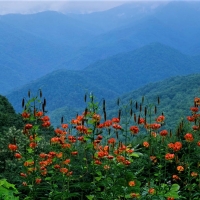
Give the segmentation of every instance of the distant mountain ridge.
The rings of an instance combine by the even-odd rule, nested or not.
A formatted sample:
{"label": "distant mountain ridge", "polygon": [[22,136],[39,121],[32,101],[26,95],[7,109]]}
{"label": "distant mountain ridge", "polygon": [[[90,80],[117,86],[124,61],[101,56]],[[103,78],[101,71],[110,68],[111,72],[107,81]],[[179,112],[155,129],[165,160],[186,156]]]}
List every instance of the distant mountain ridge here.
{"label": "distant mountain ridge", "polygon": [[[166,117],[165,124],[164,128],[171,129],[175,134],[175,131],[181,121],[187,122],[186,117],[191,115],[190,107],[194,106],[194,97],[200,97],[200,73],[196,73],[198,74],[193,74],[185,76],[177,76],[166,79],[155,83],[151,83],[144,86],[138,89],[122,95],[119,97],[122,104],[129,104],[131,99],[134,102],[138,101],[138,105],[141,101],[143,96],[145,98],[145,102],[143,106],[149,107],[151,105],[157,106],[157,116],[163,113]],[[114,115],[119,109],[116,103],[116,98],[114,100],[107,102],[108,113],[110,113],[110,115]],[[158,106],[157,100],[158,96],[160,99],[160,103]],[[144,117],[144,109],[140,115]],[[154,110],[152,110],[152,116],[154,116]],[[54,117],[57,113],[54,110]],[[135,113],[135,108],[134,111]]]}
{"label": "distant mountain ridge", "polygon": [[[176,133],[179,123],[183,120],[185,125],[187,121],[186,117],[191,115],[190,107],[194,106],[193,101],[195,97],[200,97],[200,92],[199,88],[200,82],[200,73],[184,76],[177,76],[173,77],[157,82],[148,84],[142,87],[132,91],[119,96],[111,100],[106,99],[106,104],[107,120],[118,116],[119,109],[121,109],[122,113],[121,117],[130,116],[130,110],[125,113],[124,108],[127,104],[128,106],[132,100],[133,108],[133,113],[135,113],[137,117],[140,115],[140,117],[144,117],[144,108],[146,105],[149,109],[149,106],[157,106],[157,112],[158,113],[154,114],[154,107],[152,109],[152,119],[159,115],[164,114],[166,118],[164,127],[162,128],[169,130],[171,129],[173,134]],[[64,106],[48,113],[50,115],[52,122],[54,126],[59,126],[61,117],[64,117],[65,122],[69,122],[73,118],[75,117],[77,113],[82,114],[84,107],[78,109],[67,106]],[[140,113],[138,108],[136,111],[135,104],[137,100],[139,106],[142,101],[143,96],[145,100],[142,107],[143,109]],[[100,106],[99,113],[103,115],[102,106],[102,102],[100,102]],[[160,104],[158,106],[157,100],[159,96],[160,100]],[[117,99],[119,99],[120,105],[118,107],[117,103]]]}
{"label": "distant mountain ridge", "polygon": [[103,98],[108,99],[112,99],[125,93],[139,88],[147,84],[163,80],[175,76],[180,76],[195,73],[200,73],[200,60],[195,57],[185,55],[170,47],[157,43],[155,43],[130,52],[119,54],[93,64],[82,70],[59,70],[49,74],[7,95],[9,100],[17,111],[20,111],[21,98],[26,96],[27,92],[29,89],[35,93],[38,89],[42,89],[45,97],[51,101],[48,107],[49,112],[65,106],[76,107],[80,107],[84,106],[83,98],[85,93],[94,92],[99,100]]}
{"label": "distant mountain ridge", "polygon": [[[172,2],[159,4],[155,2],[147,4],[138,2],[131,4],[123,5],[107,11],[84,15],[63,14],[55,12],[45,12],[28,15],[4,15],[0,16],[0,52],[1,84],[0,93],[5,94],[12,90],[20,87],[47,74],[60,69],[81,70],[89,66],[102,61],[105,59],[120,53],[129,52],[153,43],[160,43],[172,47],[185,54],[200,56],[200,43],[199,39],[200,31],[200,2]],[[146,54],[145,59],[149,59]]]}

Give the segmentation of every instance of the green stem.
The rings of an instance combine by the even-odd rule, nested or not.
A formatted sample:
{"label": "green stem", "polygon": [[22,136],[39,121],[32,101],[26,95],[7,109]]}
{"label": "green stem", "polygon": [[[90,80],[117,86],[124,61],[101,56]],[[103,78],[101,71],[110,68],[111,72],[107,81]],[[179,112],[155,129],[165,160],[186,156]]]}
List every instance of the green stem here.
{"label": "green stem", "polygon": [[[191,145],[189,142],[188,149],[189,147],[188,161],[187,161],[189,166],[188,167],[188,184],[191,188],[191,176],[190,173],[191,175],[190,166],[190,161],[189,163],[191,149]],[[191,189],[190,187],[189,190],[189,200],[191,200]]]}

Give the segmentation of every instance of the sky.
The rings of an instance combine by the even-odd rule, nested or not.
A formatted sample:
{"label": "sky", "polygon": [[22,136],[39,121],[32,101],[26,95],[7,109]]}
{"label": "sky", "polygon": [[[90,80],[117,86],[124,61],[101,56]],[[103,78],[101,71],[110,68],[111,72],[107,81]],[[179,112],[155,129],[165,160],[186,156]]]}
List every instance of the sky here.
{"label": "sky", "polygon": [[[91,1],[82,0],[76,1],[78,0],[65,0],[61,1],[45,0],[42,1],[38,0],[20,0],[22,1],[14,0],[5,0],[7,1],[0,0],[0,15],[2,15],[10,13],[16,13],[27,14],[40,12],[50,10],[66,13],[68,12],[73,13],[89,13],[93,12],[106,10],[120,5],[127,2],[126,0],[89,0]],[[137,0],[130,0],[129,2],[135,1]],[[152,1],[152,0],[146,0],[143,2],[148,1]],[[162,1],[167,1],[165,0],[159,0]],[[140,2],[143,0],[139,0]],[[153,1],[157,1],[158,0],[154,0]]]}

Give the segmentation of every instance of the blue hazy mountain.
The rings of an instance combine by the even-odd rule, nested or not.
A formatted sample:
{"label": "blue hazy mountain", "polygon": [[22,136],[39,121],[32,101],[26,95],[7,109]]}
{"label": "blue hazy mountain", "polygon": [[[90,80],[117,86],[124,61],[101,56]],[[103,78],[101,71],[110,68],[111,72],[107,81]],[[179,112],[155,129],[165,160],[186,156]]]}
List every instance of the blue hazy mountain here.
{"label": "blue hazy mountain", "polygon": [[[131,4],[127,4],[102,12],[80,15],[82,14],[63,14],[55,12],[45,12],[27,15],[21,15],[13,14],[0,16],[0,52],[1,84],[0,93],[7,93],[14,88],[19,87],[56,70],[61,69],[80,70],[86,68],[90,65],[94,68],[100,63],[105,63],[107,58],[111,57],[116,55],[115,59],[122,65],[118,66],[122,68],[127,64],[123,53],[129,52],[153,43],[159,43],[176,49],[184,54],[183,59],[180,65],[186,66],[185,58],[187,54],[191,56],[195,55],[198,64],[198,55],[200,55],[200,41],[198,36],[200,33],[200,2],[171,2],[162,4],[158,3],[147,4],[139,2]],[[155,57],[151,58],[151,54],[146,53],[143,57],[148,64],[150,60],[154,60],[159,63],[159,57]],[[171,54],[165,57],[167,63],[172,63],[172,59],[177,57]],[[165,70],[161,66],[159,70]],[[191,62],[195,63],[194,58]]]}
{"label": "blue hazy mountain", "polygon": [[83,98],[85,93],[93,92],[100,101],[102,98],[109,99],[115,98],[125,93],[139,88],[147,84],[152,83],[176,76],[181,76],[196,73],[200,73],[200,60],[198,56],[188,56],[170,47],[158,43],[154,43],[133,51],[119,54],[97,62],[89,66],[83,70],[68,70],[64,69],[53,72],[28,84],[23,87],[8,94],[7,97],[17,111],[20,111],[21,99],[22,97],[26,97],[27,92],[30,88],[33,94],[36,94],[38,89],[42,89],[46,98],[50,102],[48,105],[48,110],[51,111],[65,106],[78,107],[84,106]]}

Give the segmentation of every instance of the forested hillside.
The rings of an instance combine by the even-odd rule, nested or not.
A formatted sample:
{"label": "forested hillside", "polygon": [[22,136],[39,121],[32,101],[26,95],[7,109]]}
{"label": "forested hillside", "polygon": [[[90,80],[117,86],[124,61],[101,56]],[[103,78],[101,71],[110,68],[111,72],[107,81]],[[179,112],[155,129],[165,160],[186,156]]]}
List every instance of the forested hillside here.
{"label": "forested hillside", "polygon": [[[148,84],[138,89],[123,95],[120,95],[112,100],[106,100],[107,118],[117,117],[119,109],[123,109],[126,105],[129,105],[132,99],[133,105],[133,110],[136,114],[144,117],[144,113],[139,113],[135,108],[135,103],[138,102],[138,107],[142,101],[142,97],[145,97],[145,102],[142,107],[153,105],[157,105],[158,114],[164,113],[166,119],[165,128],[175,131],[180,121],[184,120],[185,122],[187,116],[191,115],[189,108],[193,106],[193,99],[200,96],[200,74],[193,74],[195,75],[182,76],[178,76],[167,79],[163,81]],[[49,113],[52,119],[53,125],[59,125],[61,116],[63,116],[69,120],[77,114],[82,112],[85,107],[83,105],[82,109],[77,110],[73,110],[68,107],[64,107],[53,111]],[[123,116],[130,116],[130,111],[126,112],[123,111]],[[100,108],[99,112],[102,114],[102,100],[100,103]],[[120,106],[117,106],[117,100],[120,99]],[[158,106],[157,101],[158,96],[160,99],[160,103]],[[83,103],[84,101],[83,97],[82,99]]]}
{"label": "forested hillside", "polygon": [[15,113],[15,111],[13,107],[10,103],[7,98],[1,95],[0,96],[0,133],[3,134],[1,133],[11,127],[15,126],[17,128],[21,128],[22,126],[22,120],[21,115]]}
{"label": "forested hillside", "polygon": [[20,89],[16,90],[9,94],[7,96],[17,112],[21,111],[21,99],[26,96],[28,90],[30,90],[34,96],[38,89],[42,89],[47,100],[52,102],[47,104],[47,109],[50,111],[60,108],[64,106],[71,107],[80,107],[84,106],[84,102],[82,100],[85,93],[93,92],[99,100],[103,98],[108,99],[112,99],[122,95],[123,94],[139,88],[147,84],[163,80],[170,77],[181,75],[186,75],[200,72],[200,60],[196,57],[185,55],[170,47],[157,43],[155,43],[130,52],[117,55],[97,62],[89,66],[83,70],[60,70],[49,74],[37,80],[26,85]]}

